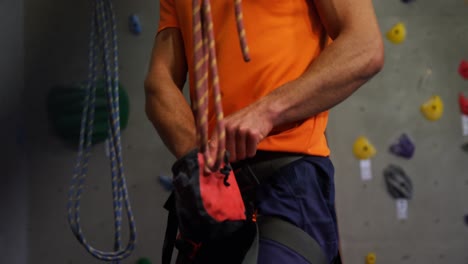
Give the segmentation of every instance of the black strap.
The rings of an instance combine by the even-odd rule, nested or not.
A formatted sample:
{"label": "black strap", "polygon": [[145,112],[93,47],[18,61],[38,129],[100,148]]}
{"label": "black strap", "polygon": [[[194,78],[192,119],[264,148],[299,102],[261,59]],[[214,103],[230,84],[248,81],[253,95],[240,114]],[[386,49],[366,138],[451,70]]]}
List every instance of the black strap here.
{"label": "black strap", "polygon": [[168,218],[165,236],[162,253],[162,264],[170,264],[171,262],[173,251],[175,246],[175,242],[177,237],[178,225],[178,221],[175,208],[175,195],[173,191],[163,207],[168,211]]}
{"label": "black strap", "polygon": [[[291,163],[304,157],[304,155],[292,153],[272,152],[258,152],[255,157],[232,164],[235,176],[243,198],[246,205],[250,205],[255,200],[256,194],[256,189],[259,184],[263,184],[273,179],[273,175],[283,167]],[[247,214],[250,215],[249,208],[247,208]]]}
{"label": "black strap", "polygon": [[292,153],[278,152],[258,151],[255,157],[251,158],[232,164],[234,171],[243,170],[243,174],[250,174],[252,178],[253,183],[257,184],[261,184],[269,180],[272,175],[284,166],[305,156],[302,154]]}
{"label": "black strap", "polygon": [[328,264],[329,262],[322,249],[318,243],[311,236],[301,229],[290,223],[276,217],[262,216],[257,219],[260,233],[260,238],[272,240],[289,248],[306,259],[310,264]]}
{"label": "black strap", "polygon": [[245,255],[243,260],[242,263],[243,264],[257,264],[258,255],[259,247],[259,228],[257,223],[255,223],[256,233],[251,245],[249,249]]}
{"label": "black strap", "polygon": [[332,263],[333,264],[342,264],[341,257],[341,255],[339,251],[337,255],[335,258]]}

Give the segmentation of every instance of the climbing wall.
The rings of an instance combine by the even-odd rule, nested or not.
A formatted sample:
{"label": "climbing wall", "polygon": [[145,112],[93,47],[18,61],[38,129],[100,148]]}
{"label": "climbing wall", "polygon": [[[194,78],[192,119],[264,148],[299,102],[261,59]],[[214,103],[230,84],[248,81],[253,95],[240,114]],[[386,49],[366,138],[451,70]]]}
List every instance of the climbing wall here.
{"label": "climbing wall", "polygon": [[27,264],[27,222],[28,206],[26,154],[24,142],[24,117],[22,95],[24,87],[24,52],[23,23],[22,18],[23,10],[23,1],[0,1],[0,31],[3,35],[0,44],[0,142],[2,148],[0,155],[0,166],[3,170],[0,174],[0,263],[10,263]]}
{"label": "climbing wall", "polygon": [[[57,0],[33,1],[25,0],[26,84],[26,95],[29,129],[28,138],[32,159],[30,165],[30,222],[28,230],[30,245],[30,263],[88,263],[103,263],[90,256],[74,237],[68,225],[66,216],[68,190],[77,155],[76,149],[60,139],[51,125],[47,112],[47,97],[51,88],[57,86],[70,86],[87,79],[88,37],[90,26],[91,1],[66,2]],[[169,175],[171,166],[174,160],[163,145],[144,113],[144,100],[143,81],[145,77],[158,21],[157,17],[159,5],[157,1],[128,1],[118,0],[113,2],[116,8],[120,65],[120,79],[130,98],[130,111],[128,127],[122,132],[122,141],[125,171],[131,200],[138,230],[138,243],[134,254],[122,263],[136,263],[139,258],[148,257],[156,264],[159,260],[165,226],[166,215],[162,206],[168,194],[159,182],[159,175]],[[105,152],[105,147],[102,143],[93,147],[88,176],[81,202],[81,221],[85,237],[91,245],[101,250],[111,251],[113,246],[113,220],[110,164]],[[133,13],[140,20],[142,32],[132,31],[128,24],[134,24]],[[128,234],[126,220],[123,224],[123,244],[126,245]]]}
{"label": "climbing wall", "polygon": [[[403,2],[393,1],[374,1],[383,35],[393,28],[393,41],[385,40],[386,62],[383,71],[348,100],[332,110],[328,134],[336,171],[337,205],[344,261],[347,264],[365,263],[366,254],[374,253],[378,264],[415,263],[468,263],[468,230],[464,217],[468,212],[468,155],[460,148],[468,139],[462,135],[461,116],[458,101],[459,91],[468,95],[468,83],[457,71],[462,60],[468,60],[468,4],[460,0]],[[76,157],[76,150],[63,142],[50,125],[46,110],[47,94],[52,86],[67,85],[85,80],[87,75],[87,52],[90,8],[88,1],[69,2],[56,0],[33,1],[25,0],[25,75],[28,130],[27,140],[30,151],[29,237],[30,263],[101,263],[90,256],[72,235],[66,220],[66,205],[67,193]],[[145,117],[143,83],[158,21],[158,1],[135,0],[131,1],[115,0],[119,36],[121,80],[130,97],[130,113],[128,127],[124,130],[122,139],[124,162],[130,196],[138,230],[138,242],[136,251],[125,263],[136,263],[138,259],[146,257],[154,263],[159,263],[167,213],[161,208],[169,192],[160,183],[160,176],[169,176],[173,159]],[[82,199],[81,219],[87,241],[99,249],[111,250],[113,243],[112,201],[109,162],[106,157],[104,144],[98,144],[93,149],[88,179]],[[383,171],[391,164],[400,167],[408,177],[392,190],[404,190],[396,196],[401,198],[398,213],[396,200],[387,192]],[[412,144],[405,144],[397,152],[409,158],[397,156],[389,152],[389,147],[397,141],[403,133],[407,135]],[[141,33],[130,31],[128,18],[135,13],[141,25]],[[445,106],[441,114],[439,102],[427,101],[437,94]],[[400,179],[393,169],[390,173],[394,184]],[[365,137],[356,146],[357,157],[353,152],[354,143],[361,136]],[[420,109],[425,102],[426,116],[436,121],[429,121]],[[129,234],[124,231],[124,244]],[[406,38],[400,36],[406,30]],[[416,151],[410,151],[413,143]]]}
{"label": "climbing wall", "polygon": [[[468,213],[468,153],[461,148],[468,140],[468,136],[463,136],[459,95],[460,91],[468,96],[468,81],[458,72],[463,60],[468,60],[468,3],[461,0],[437,1],[374,1],[379,23],[385,39],[385,66],[381,73],[357,92],[348,100],[331,111],[328,134],[336,171],[337,205],[344,264],[366,263],[366,255],[374,252],[378,264],[415,263],[468,263],[468,226],[465,217]],[[390,173],[391,193],[387,188],[384,172],[390,165],[399,166],[408,179]],[[431,100],[431,96],[438,96],[442,102]],[[398,142],[403,134],[407,134],[407,139]],[[355,141],[362,136],[369,142]]]}

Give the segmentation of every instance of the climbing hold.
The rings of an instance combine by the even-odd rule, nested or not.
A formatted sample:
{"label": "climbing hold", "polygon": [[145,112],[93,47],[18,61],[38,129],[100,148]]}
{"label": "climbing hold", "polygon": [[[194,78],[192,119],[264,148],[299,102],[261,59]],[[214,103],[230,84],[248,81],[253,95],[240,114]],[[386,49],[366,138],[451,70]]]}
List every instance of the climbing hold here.
{"label": "climbing hold", "polygon": [[[48,117],[51,123],[52,128],[58,136],[67,142],[73,144],[77,144],[79,140],[83,107],[86,94],[86,84],[75,84],[77,85],[55,86],[50,89],[47,98],[47,105]],[[109,118],[107,98],[107,87],[106,82],[101,80],[96,83],[96,92],[95,109],[92,139],[92,144],[96,144],[105,141],[108,136],[109,130]],[[119,99],[120,121],[120,127],[122,131],[127,127],[129,116],[129,97],[124,87],[119,84]]]}
{"label": "climbing hold", "polygon": [[459,96],[459,104],[461,113],[462,125],[463,134],[464,136],[468,136],[468,98],[463,95],[463,93],[460,93]]}
{"label": "climbing hold", "polygon": [[462,78],[466,79],[467,81],[468,79],[468,61],[462,60],[460,63],[458,71]]}
{"label": "climbing hold", "polygon": [[465,219],[465,224],[468,225],[468,213],[466,216],[465,214],[464,221]]}
{"label": "climbing hold", "polygon": [[173,189],[173,185],[172,178],[167,176],[160,176],[159,179],[160,184],[162,185],[164,189],[168,191],[172,191]]}
{"label": "climbing hold", "polygon": [[140,20],[138,16],[133,14],[129,16],[129,28],[132,33],[136,35],[139,35],[142,31]]}
{"label": "climbing hold", "polygon": [[400,0],[404,3],[409,3],[414,2],[414,0]]}
{"label": "climbing hold", "polygon": [[413,155],[415,150],[415,146],[413,142],[411,140],[406,134],[402,134],[398,140],[397,142],[390,146],[390,152],[394,154],[395,155],[408,159],[412,158]]}
{"label": "climbing hold", "polygon": [[468,142],[466,143],[464,143],[461,147],[463,151],[468,153]]}
{"label": "climbing hold", "polygon": [[410,179],[401,167],[394,165],[390,164],[384,171],[384,176],[388,192],[394,199],[404,199],[408,200],[412,198],[413,192],[413,188],[412,183]]}
{"label": "climbing hold", "polygon": [[376,262],[376,254],[374,253],[369,253],[366,257],[366,264],[375,264]]}
{"label": "climbing hold", "polygon": [[462,92],[461,94],[460,92],[459,97],[459,103],[460,109],[462,114],[467,115],[468,115],[468,97],[465,97]]}
{"label": "climbing hold", "polygon": [[137,264],[150,264],[152,263],[149,258],[140,258],[137,262]]}
{"label": "climbing hold", "polygon": [[393,26],[386,34],[388,40],[394,44],[399,44],[403,42],[405,40],[406,36],[406,28],[404,24],[405,23],[400,22]]}
{"label": "climbing hold", "polygon": [[435,95],[421,105],[421,111],[426,118],[431,121],[435,121],[441,118],[443,113],[444,106],[442,101],[440,97],[436,95]]}
{"label": "climbing hold", "polygon": [[353,146],[353,152],[356,157],[361,160],[367,160],[371,158],[376,155],[376,150],[374,146],[372,145],[368,139],[362,136],[358,138],[357,139]]}

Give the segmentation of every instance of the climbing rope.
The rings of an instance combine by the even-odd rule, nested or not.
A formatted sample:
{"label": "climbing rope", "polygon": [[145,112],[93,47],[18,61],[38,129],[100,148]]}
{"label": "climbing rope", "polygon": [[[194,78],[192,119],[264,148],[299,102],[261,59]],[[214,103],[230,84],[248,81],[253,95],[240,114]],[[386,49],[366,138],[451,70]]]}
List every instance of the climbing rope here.
{"label": "climbing rope", "polygon": [[[195,71],[194,76],[194,80],[196,92],[196,104],[193,106],[196,112],[197,134],[197,139],[200,147],[200,151],[204,156],[206,167],[213,171],[218,170],[221,163],[224,159],[225,155],[225,128],[223,118],[223,113],[219,83],[213,26],[210,0],[202,0],[201,6],[199,0],[193,0],[193,39]],[[208,142],[208,126],[207,122],[208,116],[208,76],[211,75],[211,83],[213,91],[217,124],[216,129],[218,143],[215,160],[209,155]],[[243,15],[241,5],[241,0],[235,0],[235,11],[237,28],[244,60],[248,62],[250,58],[243,21]]]}
{"label": "climbing rope", "polygon": [[[80,135],[77,159],[69,191],[68,210],[68,221],[74,235],[90,254],[101,260],[117,263],[126,258],[134,251],[136,240],[136,227],[128,195],[127,185],[125,180],[122,153],[120,125],[119,94],[119,73],[116,21],[111,0],[93,0],[93,6],[89,47],[88,83],[87,84],[82,115]],[[115,236],[114,237],[114,252],[101,251],[92,247],[85,238],[80,223],[80,202],[88,170],[89,159],[91,152],[94,119],[96,95],[96,84],[100,68],[103,72],[106,84],[106,92],[109,115],[109,137],[107,143],[109,147],[110,166],[111,170]],[[126,209],[129,228],[129,240],[126,247],[122,248],[121,227],[123,219],[123,205]]]}

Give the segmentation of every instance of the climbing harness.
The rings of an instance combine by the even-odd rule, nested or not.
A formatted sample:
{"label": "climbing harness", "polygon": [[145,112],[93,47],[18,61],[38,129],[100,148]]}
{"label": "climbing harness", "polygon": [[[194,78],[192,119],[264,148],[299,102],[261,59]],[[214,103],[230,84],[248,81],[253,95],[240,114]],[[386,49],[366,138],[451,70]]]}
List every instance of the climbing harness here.
{"label": "climbing harness", "polygon": [[[88,80],[83,108],[77,160],[70,186],[68,205],[68,221],[73,233],[86,250],[93,256],[101,260],[116,263],[128,257],[134,251],[136,240],[136,227],[129,199],[123,164],[120,127],[119,94],[118,90],[119,74],[116,21],[111,0],[94,0],[89,44],[89,65]],[[99,70],[103,71],[106,83],[106,93],[109,112],[109,135],[108,142],[112,180],[115,237],[114,238],[114,252],[107,252],[95,249],[88,242],[84,236],[80,221],[80,202],[88,170],[89,159],[91,154],[92,138],[96,96],[96,86]],[[129,228],[129,240],[126,247],[122,247],[122,237],[123,205],[126,209]],[[98,66],[102,62],[103,70]],[[100,57],[104,61],[99,61]]]}

